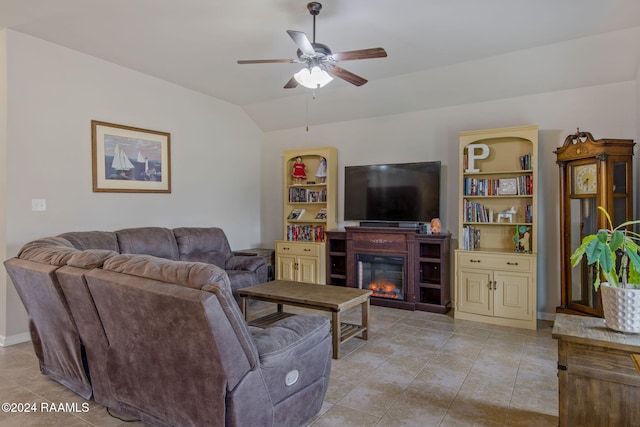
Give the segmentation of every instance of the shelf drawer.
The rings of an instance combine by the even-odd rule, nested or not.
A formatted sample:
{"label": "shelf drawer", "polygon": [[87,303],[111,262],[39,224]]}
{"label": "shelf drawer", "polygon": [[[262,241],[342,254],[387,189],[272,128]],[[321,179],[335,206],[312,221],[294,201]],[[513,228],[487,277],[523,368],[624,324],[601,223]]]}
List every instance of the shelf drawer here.
{"label": "shelf drawer", "polygon": [[486,254],[474,252],[467,253],[458,253],[458,267],[468,267],[478,269],[482,269],[506,271],[531,272],[535,267],[532,257],[526,256],[520,256],[516,254],[499,255],[495,254]]}
{"label": "shelf drawer", "polygon": [[276,253],[285,255],[288,254],[294,255],[313,256],[319,256],[321,244],[304,242],[303,243],[297,242],[276,242]]}

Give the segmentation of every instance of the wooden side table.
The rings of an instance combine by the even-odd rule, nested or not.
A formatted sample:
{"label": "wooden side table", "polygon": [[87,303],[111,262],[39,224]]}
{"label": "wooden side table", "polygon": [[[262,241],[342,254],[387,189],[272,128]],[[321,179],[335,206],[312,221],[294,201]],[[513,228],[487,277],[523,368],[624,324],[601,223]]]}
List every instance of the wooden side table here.
{"label": "wooden side table", "polygon": [[558,313],[555,320],[552,335],[558,342],[559,412],[559,426],[599,427],[604,426],[637,426],[640,418],[640,376],[636,369],[631,356],[640,352],[640,336],[635,334],[625,334],[608,329],[604,324],[604,319]]}

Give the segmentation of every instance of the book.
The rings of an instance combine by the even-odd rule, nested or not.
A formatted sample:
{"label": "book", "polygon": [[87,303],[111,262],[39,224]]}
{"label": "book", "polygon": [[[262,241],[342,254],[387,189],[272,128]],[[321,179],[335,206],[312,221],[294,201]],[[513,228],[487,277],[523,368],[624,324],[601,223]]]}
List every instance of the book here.
{"label": "book", "polygon": [[326,208],[321,208],[315,217],[316,220],[326,220],[327,218],[327,212]]}
{"label": "book", "polygon": [[301,218],[305,211],[305,209],[293,209],[287,218],[289,220],[298,220]]}

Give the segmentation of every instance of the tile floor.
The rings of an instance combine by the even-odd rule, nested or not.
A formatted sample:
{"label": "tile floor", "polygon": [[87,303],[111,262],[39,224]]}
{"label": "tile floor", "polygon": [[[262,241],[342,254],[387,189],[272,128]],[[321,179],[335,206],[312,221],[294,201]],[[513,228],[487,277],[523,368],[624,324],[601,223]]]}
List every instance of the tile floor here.
{"label": "tile floor", "polygon": [[[333,362],[331,380],[322,410],[308,425],[313,427],[386,426],[558,426],[558,392],[556,371],[557,343],[551,337],[552,322],[540,321],[537,331],[500,327],[453,319],[451,315],[442,315],[371,306],[371,333],[368,341],[355,338],[341,345],[342,358]],[[77,413],[0,413],[0,426],[143,426],[142,422],[124,422],[109,415],[104,407],[89,401],[85,412],[82,404],[87,402],[64,387],[40,374],[30,342],[0,349],[0,402],[26,403],[30,402],[77,403]],[[258,303],[249,308],[253,316],[273,309],[272,304]],[[345,320],[359,321],[359,311],[355,310],[344,316]]]}

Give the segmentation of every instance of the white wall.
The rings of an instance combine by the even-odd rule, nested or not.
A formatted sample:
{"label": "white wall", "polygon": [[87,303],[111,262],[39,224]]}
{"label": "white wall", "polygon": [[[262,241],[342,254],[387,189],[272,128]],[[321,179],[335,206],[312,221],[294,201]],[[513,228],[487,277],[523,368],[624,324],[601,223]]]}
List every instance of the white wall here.
{"label": "white wall", "polygon": [[539,126],[539,198],[540,202],[538,240],[539,256],[538,279],[538,309],[542,318],[552,318],[560,301],[559,274],[559,219],[558,168],[555,162],[554,150],[562,145],[565,137],[578,128],[590,132],[597,138],[637,138],[637,80],[620,83],[436,109],[370,119],[312,126],[308,132],[301,128],[266,133],[262,164],[263,171],[263,242],[271,241],[282,237],[282,165],[282,150],[300,147],[330,145],[338,147],[339,190],[338,199],[338,221],[343,224],[343,208],[344,166],[377,163],[440,160],[446,166],[443,211],[443,225],[452,233],[457,245],[458,173],[458,133],[462,131],[534,124]]}
{"label": "white wall", "polygon": [[[110,230],[140,226],[218,226],[224,229],[234,250],[260,245],[260,162],[262,133],[239,107],[59,46],[17,32],[6,31],[8,100],[7,154],[6,183],[0,191],[0,211],[7,212],[3,223],[6,233],[0,245],[9,257],[17,253],[22,244],[33,239],[72,230]],[[171,133],[171,158],[172,194],[92,193],[91,162],[91,119]],[[6,323],[0,334],[7,341],[28,331],[24,311],[12,285],[7,281],[0,290],[6,298],[0,312]],[[31,212],[32,198],[46,199],[47,211]]]}
{"label": "white wall", "polygon": [[[6,188],[7,166],[6,150],[7,146],[7,99],[6,34],[5,30],[0,29],[0,260],[6,259],[6,246],[3,244],[6,239],[6,218],[4,206],[6,205]],[[7,303],[7,276],[2,271],[0,274],[0,307],[6,307]],[[6,316],[0,314],[0,336],[6,329],[6,325],[7,321]]]}

